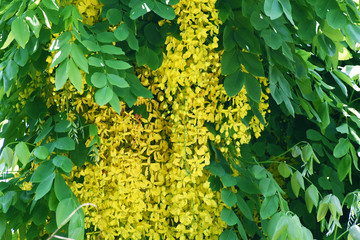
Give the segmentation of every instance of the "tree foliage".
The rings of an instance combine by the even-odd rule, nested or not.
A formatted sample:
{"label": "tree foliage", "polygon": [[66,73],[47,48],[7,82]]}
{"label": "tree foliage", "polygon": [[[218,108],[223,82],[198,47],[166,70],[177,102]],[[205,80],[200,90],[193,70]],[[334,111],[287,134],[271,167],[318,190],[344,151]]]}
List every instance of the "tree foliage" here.
{"label": "tree foliage", "polygon": [[[217,50],[221,55],[221,83],[229,97],[236,97],[244,88],[251,109],[241,121],[248,126],[254,116],[265,128],[260,137],[240,146],[240,154],[236,144],[208,140],[210,163],[204,170],[212,173],[209,180],[212,191],[219,192],[225,206],[221,211],[220,217],[229,227],[220,235],[220,239],[256,238],[287,239],[339,238],[349,233],[349,238],[358,239],[360,234],[357,224],[360,196],[357,188],[360,139],[359,72],[358,64],[360,35],[360,15],[358,2],[350,0],[341,1],[331,0],[264,0],[248,1],[218,0],[216,4],[221,22]],[[96,127],[80,117],[74,119],[71,111],[73,100],[84,92],[90,92],[99,106],[110,105],[119,115],[123,110],[119,101],[125,102],[128,109],[136,109],[135,103],[138,97],[153,98],[153,93],[141,84],[134,70],[142,65],[154,70],[160,67],[167,50],[165,40],[168,35],[181,39],[181,30],[173,6],[179,4],[177,0],[127,1],[102,0],[101,16],[98,21],[86,23],[73,2],[66,1],[42,0],[0,2],[1,57],[0,70],[0,119],[2,126],[0,136],[5,141],[1,151],[0,166],[4,181],[0,182],[0,235],[6,240],[14,231],[22,237],[33,239],[42,234],[46,238],[61,228],[57,234],[76,239],[84,239],[84,212],[78,209],[80,203],[66,182],[74,166],[82,167],[85,162],[96,163],[101,145]],[[260,109],[262,94],[267,91],[260,79],[269,80],[270,112],[265,119]],[[46,102],[50,95],[59,95],[63,108]],[[223,134],[210,121],[206,125],[213,135],[224,138]],[[62,93],[72,88],[67,98],[62,99]],[[237,134],[234,129],[229,135]],[[32,182],[30,189],[25,186]]]}

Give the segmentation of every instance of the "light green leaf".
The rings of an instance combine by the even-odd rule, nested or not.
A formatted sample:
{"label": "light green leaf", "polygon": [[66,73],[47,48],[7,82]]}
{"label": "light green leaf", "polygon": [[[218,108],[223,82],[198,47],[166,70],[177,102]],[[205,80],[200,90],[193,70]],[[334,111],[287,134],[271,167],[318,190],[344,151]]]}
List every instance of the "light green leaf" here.
{"label": "light green leaf", "polygon": [[29,40],[30,36],[30,34],[29,27],[25,21],[22,17],[16,17],[16,19],[12,22],[11,27],[11,31],[15,39],[23,49],[26,45]]}
{"label": "light green leaf", "polygon": [[349,230],[349,235],[355,240],[360,240],[360,227],[357,225],[353,225]]}
{"label": "light green leaf", "polygon": [[35,201],[39,200],[40,199],[47,194],[50,190],[55,176],[55,172],[51,172],[53,173],[51,174],[42,181],[38,186],[36,190],[36,194],[34,200]]}
{"label": "light green leaf", "polygon": [[130,13],[130,17],[133,21],[134,20],[142,16],[151,11],[154,5],[154,1],[146,1],[142,0],[137,2],[139,3],[131,9]]}
{"label": "light green leaf", "polygon": [[113,94],[113,96],[109,103],[110,103],[111,106],[115,111],[116,112],[119,114],[121,113],[121,107],[119,99],[116,95],[117,94]]}
{"label": "light green leaf", "polygon": [[328,210],[329,210],[329,203],[331,198],[331,194],[330,194],[328,195],[327,195],[320,201],[319,206],[317,212],[317,221],[319,222],[323,219],[324,219],[326,215]]}
{"label": "light green leaf", "polygon": [[274,183],[268,178],[264,178],[260,180],[259,186],[260,190],[263,195],[263,196],[268,197],[275,195],[276,191],[276,187]]}
{"label": "light green leaf", "polygon": [[123,78],[117,75],[113,74],[107,74],[107,80],[108,80],[110,84],[114,85],[120,88],[125,88],[129,87],[129,85],[127,81]]}
{"label": "light green leaf", "polygon": [[97,43],[93,41],[89,40],[85,40],[80,42],[90,51],[94,51],[94,52],[98,51],[102,50],[101,49]]}
{"label": "light green leaf", "polygon": [[42,0],[42,2],[45,6],[47,8],[51,10],[53,10],[58,11],[59,9],[59,7],[55,0]]}
{"label": "light green leaf", "polygon": [[69,137],[61,137],[63,138],[58,138],[55,142],[55,146],[56,148],[61,150],[70,151],[75,150],[75,143],[73,139]]}
{"label": "light green leaf", "polygon": [[270,197],[265,197],[261,205],[260,212],[261,219],[267,219],[276,213],[278,209],[279,205],[279,201],[277,196],[275,195],[274,195]]}
{"label": "light green leaf", "polygon": [[74,86],[79,92],[82,92],[82,76],[80,71],[76,65],[75,64],[72,58],[68,62],[67,68],[68,70],[68,75],[71,82]]}
{"label": "light green leaf", "polygon": [[159,66],[160,68],[161,63],[159,58],[155,51],[146,46],[143,46],[139,48],[139,49],[136,53],[136,59],[138,66],[148,65],[152,70],[156,70]]}
{"label": "light green leaf", "polygon": [[72,169],[73,165],[72,161],[67,157],[66,156],[58,155],[52,160],[55,166],[60,168],[65,172],[70,173]]}
{"label": "light green leaf", "polygon": [[40,146],[36,148],[35,147],[34,154],[38,159],[44,160],[48,157],[50,153],[48,149],[49,148],[47,148],[44,146]]}
{"label": "light green leaf", "polygon": [[84,55],[83,51],[81,49],[77,44],[73,44],[72,47],[71,52],[70,54],[72,58],[78,67],[84,71],[84,72],[88,73],[88,64],[87,60]]}
{"label": "light green leaf", "polygon": [[64,61],[69,56],[71,51],[72,45],[68,43],[65,43],[61,48],[55,55],[53,59],[52,63],[50,67],[52,68]]}
{"label": "light green leaf", "polygon": [[27,10],[25,14],[25,19],[30,28],[33,32],[36,38],[39,38],[40,32],[42,25],[38,19],[34,11],[30,10]]}
{"label": "light green leaf", "polygon": [[291,169],[288,167],[286,163],[282,162],[278,165],[278,170],[281,176],[285,178],[289,177],[292,173]]}
{"label": "light green leaf", "polygon": [[102,32],[98,34],[97,35],[96,37],[99,42],[104,43],[111,43],[116,42],[116,39],[113,32]]}
{"label": "light green leaf", "polygon": [[67,198],[60,201],[56,209],[56,222],[58,227],[60,227],[69,216],[76,208],[76,206],[75,201],[71,198]]}
{"label": "light green leaf", "polygon": [[24,67],[27,63],[29,59],[29,55],[27,50],[26,49],[18,48],[14,56],[14,60],[19,66]]}
{"label": "light green leaf", "polygon": [[102,88],[97,90],[95,93],[95,101],[101,106],[102,106],[108,103],[113,97],[113,91],[110,87],[106,86]]}
{"label": "light green leaf", "polygon": [[88,58],[88,61],[89,65],[97,67],[103,67],[105,66],[103,61],[99,58],[91,56],[91,57]]}
{"label": "light green leaf", "polygon": [[236,194],[231,191],[232,190],[226,189],[225,188],[221,190],[221,198],[226,205],[230,207],[233,207],[237,201],[237,199]]}
{"label": "light green leaf", "polygon": [[67,59],[63,62],[62,62],[56,70],[55,77],[55,86],[57,91],[63,88],[68,78],[68,59]]}
{"label": "light green leaf", "polygon": [[316,187],[313,184],[309,186],[305,192],[305,200],[307,208],[309,212],[310,214],[311,212],[314,204],[316,208],[318,205],[319,197],[319,193]]}
{"label": "light green leaf", "polygon": [[289,0],[279,0],[280,3],[282,7],[283,11],[285,15],[291,23],[291,24],[295,25],[293,21],[292,14],[292,10],[291,5]]}
{"label": "light green leaf", "polygon": [[27,163],[30,157],[30,152],[26,144],[27,143],[21,142],[15,146],[15,153],[18,157],[23,166],[25,166]]}
{"label": "light green leaf", "polygon": [[340,181],[343,181],[347,175],[351,172],[351,165],[352,161],[350,155],[351,154],[346,154],[340,161],[337,167],[337,171],[338,175]]}
{"label": "light green leaf", "polygon": [[272,237],[271,240],[275,240],[279,239],[282,234],[282,233],[286,231],[288,227],[288,217],[286,215],[282,215],[284,216],[281,216],[276,225],[276,227]]}
{"label": "light green leaf", "polygon": [[349,140],[344,138],[340,138],[337,144],[334,149],[333,155],[337,158],[340,158],[344,156],[348,153],[350,148],[350,144]]}
{"label": "light green leaf", "polygon": [[272,20],[279,18],[282,14],[283,12],[281,7],[278,1],[279,0],[265,0],[264,5],[264,11],[266,15],[270,17],[271,21]]}
{"label": "light green leaf", "polygon": [[91,79],[92,84],[97,88],[102,88],[106,86],[107,82],[107,78],[105,73],[97,72],[96,72],[92,74]]}
{"label": "light green leaf", "polygon": [[299,182],[298,182],[296,177],[296,173],[292,175],[291,178],[291,186],[294,193],[297,198],[299,196],[300,186]]}
{"label": "light green leaf", "polygon": [[109,67],[110,67],[114,69],[121,70],[125,70],[131,68],[131,65],[126,62],[120,60],[108,59],[109,60],[105,60],[105,64]]}
{"label": "light green leaf", "polygon": [[123,55],[125,54],[123,50],[119,47],[118,47],[111,45],[102,45],[101,48],[101,52],[108,54],[119,55]]}

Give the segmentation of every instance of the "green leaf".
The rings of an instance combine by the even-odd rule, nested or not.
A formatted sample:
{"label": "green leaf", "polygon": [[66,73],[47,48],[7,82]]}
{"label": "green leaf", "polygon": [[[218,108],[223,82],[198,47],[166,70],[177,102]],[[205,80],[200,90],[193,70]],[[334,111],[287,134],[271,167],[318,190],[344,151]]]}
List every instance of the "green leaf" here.
{"label": "green leaf", "polygon": [[4,214],[1,214],[0,217],[0,238],[1,240],[5,232],[7,223],[7,220]]}
{"label": "green leaf", "polygon": [[254,165],[251,169],[252,172],[256,179],[260,180],[266,178],[267,176],[267,172],[265,168],[259,165]]}
{"label": "green leaf", "polygon": [[58,138],[55,142],[55,147],[58,149],[67,151],[71,151],[75,149],[75,143],[73,139],[69,137],[61,137],[63,138]]}
{"label": "green leaf", "polygon": [[282,162],[278,165],[278,170],[281,176],[285,178],[289,177],[292,173],[291,169],[288,167],[286,163]]}
{"label": "green leaf", "polygon": [[224,230],[221,234],[219,238],[219,240],[238,240],[238,238],[236,234],[233,230],[229,229],[225,230]]}
{"label": "green leaf", "polygon": [[292,175],[291,178],[291,186],[295,196],[297,197],[299,196],[300,186],[299,182],[298,182],[296,177],[296,173]]}
{"label": "green leaf", "polygon": [[238,58],[237,51],[235,50],[231,50],[233,51],[225,51],[223,54],[221,61],[221,72],[224,76],[225,75],[231,74],[235,72],[239,69],[240,65]]}
{"label": "green leaf", "polygon": [[7,146],[2,150],[0,160],[0,162],[5,162],[6,166],[9,168],[11,168],[13,164],[13,159],[14,159],[13,157],[14,153],[12,149]]}
{"label": "green leaf", "polygon": [[263,66],[258,56],[255,55],[250,53],[242,52],[240,56],[240,61],[244,66],[246,71],[255,76],[265,76],[264,73]]}
{"label": "green leaf", "polygon": [[27,50],[26,49],[18,48],[14,56],[14,60],[19,66],[24,67],[27,63],[29,59],[29,55]]}
{"label": "green leaf", "polygon": [[58,174],[57,172],[55,179],[54,187],[55,193],[56,196],[59,201],[64,200],[62,199],[70,198],[72,194],[72,192],[68,185],[66,183],[64,179],[59,172]]}
{"label": "green leaf", "polygon": [[155,1],[154,4],[155,2],[153,9],[152,9],[156,14],[165,19],[169,20],[173,20],[176,16],[174,9],[170,6],[163,4],[159,2]]}
{"label": "green leaf", "polygon": [[[15,62],[16,61],[10,60],[7,65],[5,69],[5,74],[8,79],[11,80],[15,79],[19,71],[19,67],[18,66]],[[5,91],[7,91],[6,89]]]}
{"label": "green leaf", "polygon": [[327,22],[329,25],[331,27],[335,29],[341,28],[344,27],[347,22],[347,17],[343,14],[345,13],[336,9],[331,9],[331,10],[327,12],[326,17]]}
{"label": "green leaf", "polygon": [[64,32],[58,37],[53,41],[49,49],[51,51],[53,51],[61,49],[65,44],[69,44],[70,39],[71,41],[72,35],[70,32],[66,31],[67,32]]}
{"label": "green leaf", "polygon": [[351,159],[350,154],[346,154],[340,161],[337,167],[337,171],[338,175],[340,181],[343,181],[348,174],[351,173],[351,164],[352,160]]}
{"label": "green leaf", "polygon": [[60,201],[56,209],[56,222],[58,227],[62,226],[61,225],[76,208],[76,206],[75,201],[71,198],[67,198]]}
{"label": "green leaf", "polygon": [[72,58],[78,67],[84,71],[84,72],[88,73],[88,62],[84,55],[83,51],[81,49],[77,44],[73,44],[72,47],[71,52],[70,54]]}
{"label": "green leaf", "polygon": [[336,51],[336,47],[333,41],[324,34],[320,34],[319,36],[318,34],[318,41],[320,45],[320,48],[324,51],[326,55],[333,56],[335,55]]}
{"label": "green leaf", "polygon": [[109,67],[113,68],[114,69],[121,70],[125,70],[131,68],[131,65],[126,62],[120,60],[108,59],[110,60],[105,60],[105,64]]}
{"label": "green leaf", "polygon": [[88,58],[88,61],[89,65],[97,67],[103,67],[105,66],[103,61],[99,58],[91,56],[91,57]]}
{"label": "green leaf", "polygon": [[270,197],[265,197],[261,205],[260,212],[261,219],[267,219],[276,213],[278,209],[279,205],[279,201],[277,196],[275,195],[274,195]]}
{"label": "green leaf", "polygon": [[101,50],[99,45],[95,42],[90,40],[85,40],[80,42],[90,51],[95,51],[93,52],[99,51]]}
{"label": "green leaf", "polygon": [[117,75],[113,74],[107,74],[107,80],[108,80],[110,84],[114,85],[120,88],[125,88],[129,87],[129,85],[127,81],[123,78]]}
{"label": "green leaf", "polygon": [[27,143],[21,142],[15,146],[15,153],[18,157],[23,166],[25,166],[27,163],[30,157],[30,152],[26,144]]}
{"label": "green leaf", "polygon": [[319,198],[319,193],[317,188],[313,185],[313,184],[309,186],[305,192],[305,200],[307,208],[309,212],[310,214],[313,206],[314,204],[316,208],[318,206]]}
{"label": "green leaf", "polygon": [[74,215],[70,221],[69,226],[69,238],[79,240],[83,240],[85,235],[84,218],[84,216],[78,212],[74,214]]}
{"label": "green leaf", "polygon": [[226,221],[227,225],[232,226],[238,223],[239,221],[238,217],[236,215],[233,211],[234,210],[229,209],[225,207],[224,207],[221,212],[221,218],[225,223]]}
{"label": "green leaf", "polygon": [[105,73],[97,72],[96,72],[92,74],[91,79],[91,83],[97,88],[102,88],[106,86],[107,82],[107,77]]}
{"label": "green leaf", "polygon": [[71,124],[69,120],[62,120],[58,122],[55,126],[55,132],[61,133],[68,132],[71,130]]}
{"label": "green leaf", "polygon": [[25,21],[22,17],[16,17],[16,19],[12,22],[11,27],[11,31],[15,39],[22,48],[25,49],[25,47],[28,41],[29,41],[30,35],[29,27]]}
{"label": "green leaf", "polygon": [[35,147],[34,154],[38,159],[44,160],[48,157],[50,153],[47,147],[43,146],[40,146],[36,148]]}
{"label": "green leaf", "polygon": [[58,155],[52,160],[55,166],[60,168],[65,172],[70,173],[72,169],[73,165],[72,161],[67,157],[66,156]]}
{"label": "green leaf", "polygon": [[269,23],[267,17],[262,14],[264,13],[254,11],[251,15],[250,20],[250,21],[252,25],[256,30],[260,31],[268,27],[269,25]]}
{"label": "green leaf", "polygon": [[289,0],[279,0],[280,3],[282,7],[283,11],[285,15],[292,24],[295,25],[293,21],[292,14],[292,10],[291,5]]}
{"label": "green leaf", "polygon": [[153,98],[153,95],[151,91],[143,86],[138,78],[133,74],[127,74],[126,78],[131,87],[130,88],[132,93],[136,96],[141,96],[145,98]]}
{"label": "green leaf", "polygon": [[230,187],[235,186],[237,182],[235,177],[230,174],[225,174],[225,175],[221,177],[221,180],[225,187]]}
{"label": "green leaf", "polygon": [[317,213],[317,221],[319,222],[323,219],[324,219],[329,209],[329,203],[331,195],[326,195],[328,196],[325,196],[323,200],[320,201],[319,207]]}
{"label": "green leaf", "polygon": [[51,172],[53,173],[51,174],[41,182],[38,186],[36,190],[36,194],[34,200],[35,201],[36,201],[40,199],[47,194],[50,190],[55,176],[55,172]]}
{"label": "green leaf", "polygon": [[53,165],[51,161],[46,161],[39,165],[35,170],[32,176],[31,181],[34,183],[38,183],[42,182],[46,179],[52,174],[53,174],[55,166]]}
{"label": "green leaf", "polygon": [[159,58],[155,51],[146,46],[143,46],[139,48],[139,49],[136,53],[136,59],[138,66],[148,65],[152,70],[155,70],[160,67],[161,63]]}
{"label": "green leaf", "polygon": [[132,50],[138,51],[139,49],[139,43],[137,38],[136,38],[134,33],[132,32],[133,33],[129,33],[129,34],[126,40],[127,40],[127,42],[129,46]]}
{"label": "green leaf", "polygon": [[360,240],[360,227],[358,225],[354,225],[350,227],[349,231],[349,235],[355,240]]}
{"label": "green leaf", "polygon": [[[39,135],[36,138],[34,143],[36,144],[37,143],[44,139],[51,131],[53,128],[53,126],[51,126],[52,122],[52,118],[49,118],[45,123],[43,126],[43,128]],[[33,103],[37,105],[39,104],[37,103]],[[35,108],[38,112],[39,110]]]}
{"label": "green leaf", "polygon": [[261,95],[261,87],[259,82],[256,78],[249,74],[246,74],[245,77],[245,85],[247,93],[247,97],[248,96],[254,101],[257,103],[260,103]]}
{"label": "green leaf", "polygon": [[315,141],[319,141],[323,138],[321,134],[317,131],[312,129],[308,129],[306,132],[306,135],[309,140]]}
{"label": "green leaf", "polygon": [[245,78],[245,74],[239,70],[236,71],[236,72],[232,74],[225,77],[224,82],[224,87],[227,94],[231,97],[232,97],[238,94],[241,90],[243,86]]}
{"label": "green leaf", "polygon": [[47,8],[51,10],[59,11],[57,10],[59,10],[59,6],[57,4],[55,0],[42,0],[42,2],[45,6]]}
{"label": "green leaf", "polygon": [[67,69],[68,67],[68,75],[71,82],[74,86],[79,92],[82,92],[82,76],[80,71],[76,65],[75,64],[72,58],[68,62]]}
{"label": "green leaf", "polygon": [[154,1],[146,1],[146,2],[143,0],[137,2],[139,3],[131,9],[130,13],[130,17],[133,21],[134,20],[142,16],[151,11],[154,5]]}
{"label": "green leaf", "polygon": [[119,41],[122,41],[128,38],[129,34],[128,25],[127,27],[126,23],[122,23],[114,30],[114,34],[115,38]]}
{"label": "green leaf", "polygon": [[287,231],[288,225],[288,217],[285,215],[284,215],[280,217],[280,218],[277,222],[275,230],[271,239],[271,240],[275,240],[279,239],[283,232],[284,233],[286,229]]}
{"label": "green leaf", "polygon": [[226,205],[230,207],[233,207],[237,201],[237,199],[236,194],[231,191],[232,190],[226,189],[222,189],[221,192],[221,198]]}
{"label": "green leaf", "polygon": [[269,197],[275,195],[276,191],[276,187],[272,180],[271,180],[268,178],[264,178],[260,180],[259,186],[260,190],[264,197]]}
{"label": "green leaf", "polygon": [[113,32],[102,32],[98,34],[97,35],[96,37],[99,42],[104,43],[111,43],[116,42],[116,39]]}
{"label": "green leaf", "polygon": [[62,62],[56,70],[55,77],[55,86],[57,91],[63,88],[66,83],[66,82],[68,78],[68,59],[65,60],[67,61]]}
{"label": "green leaf", "polygon": [[237,205],[240,210],[244,215],[245,217],[251,221],[253,221],[253,214],[248,205],[242,197],[238,194],[236,195],[237,197]]}
{"label": "green leaf", "polygon": [[340,138],[339,141],[335,147],[333,153],[334,157],[339,158],[343,157],[344,156],[348,153],[350,148],[350,144],[349,140],[344,138]]}
{"label": "green leaf", "polygon": [[113,96],[109,103],[110,103],[111,106],[115,111],[116,112],[119,114],[121,113],[121,107],[119,99],[116,95],[117,94],[113,94]]}
{"label": "green leaf", "polygon": [[30,28],[33,32],[36,38],[39,38],[40,32],[42,25],[38,19],[34,11],[30,10],[27,10],[25,14],[25,19]]}
{"label": "green leaf", "polygon": [[111,25],[115,25],[119,24],[122,20],[122,11],[119,11],[121,10],[114,8],[109,9],[106,13],[106,17]]}
{"label": "green leaf", "polygon": [[[266,29],[261,31],[261,36],[264,40],[266,44],[267,45],[273,49],[275,50],[279,49],[282,45],[282,38],[280,34],[276,33],[271,29]],[[276,1],[278,0],[273,0]]]}
{"label": "green leaf", "polygon": [[53,59],[52,63],[50,67],[52,68],[64,61],[69,56],[71,51],[72,45],[68,43],[61,47],[61,48],[55,55]]}
{"label": "green leaf", "polygon": [[119,47],[118,47],[111,45],[102,45],[101,48],[101,52],[108,54],[119,55],[123,55],[125,54],[123,50]]}
{"label": "green leaf", "polygon": [[113,91],[110,87],[106,86],[102,88],[97,90],[95,93],[95,101],[101,106],[102,106],[108,103],[113,97]]}
{"label": "green leaf", "polygon": [[356,42],[360,42],[360,26],[356,25],[357,24],[348,23],[345,27],[345,31],[346,33],[350,38],[352,40]]}
{"label": "green leaf", "polygon": [[144,28],[144,35],[148,42],[152,45],[157,47],[161,47],[164,43],[165,42],[165,38],[164,38],[159,30],[159,26],[156,24],[152,22],[149,22]]}
{"label": "green leaf", "polygon": [[272,20],[279,18],[282,14],[283,12],[281,7],[278,1],[279,0],[265,0],[264,5],[264,11],[266,15],[270,17],[271,21]]}

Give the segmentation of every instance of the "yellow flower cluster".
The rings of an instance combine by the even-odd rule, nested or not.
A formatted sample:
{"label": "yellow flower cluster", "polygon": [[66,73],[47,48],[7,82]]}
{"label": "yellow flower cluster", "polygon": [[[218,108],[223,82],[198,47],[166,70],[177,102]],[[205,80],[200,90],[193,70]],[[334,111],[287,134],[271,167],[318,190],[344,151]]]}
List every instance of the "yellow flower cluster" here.
{"label": "yellow flower cluster", "polygon": [[[60,92],[56,92],[52,98],[48,99],[48,106],[56,104],[59,110],[69,112],[71,119],[74,114],[81,114],[87,122],[96,124],[101,142],[98,163],[94,165],[88,164],[81,168],[75,168],[68,182],[74,192],[82,203],[89,202],[96,204],[101,210],[85,209],[85,225],[87,229],[100,232],[102,238],[107,239],[119,238],[124,239],[217,239],[226,225],[219,217],[223,204],[218,193],[213,193],[209,186],[208,173],[203,171],[210,159],[207,144],[208,138],[224,146],[232,144],[238,146],[251,140],[251,130],[258,138],[263,127],[256,118],[252,119],[248,127],[241,121],[250,111],[245,89],[233,98],[227,96],[222,83],[220,68],[221,53],[217,52],[220,20],[215,6],[216,0],[182,0],[175,7],[182,39],[178,40],[170,36],[166,40],[166,53],[163,64],[158,70],[138,69],[141,80],[154,94],[155,99],[138,99],[137,105],[144,104],[150,116],[145,119],[141,115],[125,110],[119,115],[107,106],[101,107],[94,103],[91,90],[86,90],[80,95],[69,84]],[[101,5],[95,0],[74,1],[84,18],[84,22],[91,23],[97,19]],[[268,106],[266,94],[262,93],[261,112],[264,116]],[[220,134],[212,135],[206,127],[205,123],[211,123]],[[263,77],[260,81],[265,87],[268,81]],[[92,12],[86,9],[98,9]],[[50,83],[54,81],[50,75]],[[227,148],[221,148],[225,153]]]}

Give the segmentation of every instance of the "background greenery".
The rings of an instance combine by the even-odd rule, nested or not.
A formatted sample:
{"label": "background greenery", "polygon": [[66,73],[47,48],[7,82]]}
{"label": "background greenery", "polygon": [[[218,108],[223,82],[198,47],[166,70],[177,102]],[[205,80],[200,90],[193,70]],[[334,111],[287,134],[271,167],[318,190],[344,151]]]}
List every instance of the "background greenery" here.
{"label": "background greenery", "polygon": [[[209,141],[210,163],[206,168],[213,174],[209,179],[213,191],[220,192],[222,200],[227,206],[222,209],[221,218],[229,227],[220,235],[220,239],[314,239],[360,238],[360,230],[357,225],[359,211],[358,178],[358,163],[360,139],[359,87],[359,61],[360,23],[359,2],[350,0],[337,1],[333,0],[267,0],[248,1],[218,0],[216,4],[221,22],[218,51],[222,52],[221,67],[223,85],[228,95],[233,98],[245,87],[252,110],[243,120],[246,125],[254,115],[266,126],[260,137],[240,146],[241,157],[236,153],[235,144],[228,145]],[[13,230],[22,238],[33,239],[42,234],[45,239],[61,227],[61,235],[76,239],[84,239],[84,213],[79,209],[69,222],[64,221],[80,204],[64,180],[64,176],[70,176],[73,165],[81,166],[86,162],[95,162],[99,145],[96,128],[79,118],[75,121],[69,121],[70,100],[62,112],[55,106],[48,106],[45,99],[52,93],[53,83],[57,94],[63,89],[72,88],[81,93],[91,87],[89,91],[100,106],[109,104],[119,115],[122,111],[119,100],[124,101],[130,109],[138,97],[152,98],[153,94],[140,84],[133,67],[146,65],[154,70],[161,66],[166,36],[180,37],[173,6],[180,1],[102,0],[101,22],[85,23],[74,4],[66,1],[57,2],[53,0],[33,1],[14,0],[0,2],[1,59],[0,68],[0,102],[2,128],[0,137],[5,139],[1,152],[0,165],[4,181],[0,183],[0,236],[8,240]],[[260,83],[259,76],[269,79],[270,99],[270,111],[265,120],[259,110],[261,91],[267,91]],[[210,122],[206,127],[215,135],[221,135]],[[24,182],[32,182],[32,189],[24,189]],[[169,20],[159,28],[157,23],[163,19]],[[46,80],[53,73],[53,82]],[[30,85],[36,88],[27,94]],[[229,148],[225,155],[221,148]],[[85,145],[90,137],[93,142]],[[14,175],[10,170],[19,171]],[[86,73],[86,83],[82,82]]]}

